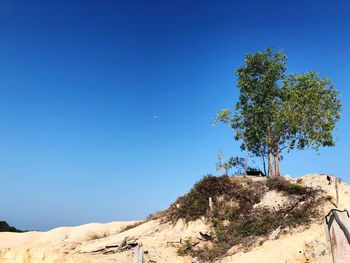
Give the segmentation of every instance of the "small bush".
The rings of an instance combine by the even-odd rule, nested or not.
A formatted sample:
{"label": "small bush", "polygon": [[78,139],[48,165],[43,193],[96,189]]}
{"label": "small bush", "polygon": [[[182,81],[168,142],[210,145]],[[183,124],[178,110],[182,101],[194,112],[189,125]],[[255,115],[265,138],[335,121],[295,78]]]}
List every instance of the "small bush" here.
{"label": "small bush", "polygon": [[143,224],[144,223],[146,222],[144,221],[140,221],[132,224],[130,224],[122,228],[122,229],[118,232],[121,233],[134,228]]}
{"label": "small bush", "polygon": [[[214,240],[209,243],[211,245],[200,248],[196,248],[188,244],[178,250],[181,255],[189,255],[199,258],[201,262],[212,261],[221,257],[232,247],[236,245],[241,245],[246,248],[251,247],[255,240],[259,237],[265,237],[280,226],[283,228],[287,226],[292,227],[309,224],[312,220],[318,216],[318,206],[327,200],[328,196],[322,195],[322,191],[296,184],[289,181],[283,178],[269,178],[265,180],[254,181],[248,178],[231,178],[227,176],[216,177],[208,175],[198,182],[194,186],[189,193],[179,198],[165,213],[166,220],[175,222],[179,219],[190,221],[203,217],[207,217],[212,223]],[[266,207],[254,207],[254,205],[260,202],[264,194],[271,190],[276,190],[292,197],[290,203],[277,210],[273,210]],[[208,200],[211,196],[215,205],[210,214]]]}
{"label": "small bush", "polygon": [[307,187],[302,186],[298,184],[291,183],[291,182],[282,177],[279,177],[275,178],[268,178],[267,182],[266,183],[267,187],[271,190],[274,190],[286,193],[292,195],[302,195],[309,194],[312,189]]}
{"label": "small bush", "polygon": [[157,212],[150,214],[147,216],[146,221],[155,220],[159,219],[164,218],[165,215],[166,217],[166,211],[157,211]]}
{"label": "small bush", "polygon": [[5,221],[0,221],[0,232],[25,232],[23,231],[22,231],[16,228],[11,226]]}
{"label": "small bush", "polygon": [[[232,209],[227,204],[227,202],[233,201],[237,202],[242,210],[249,207],[254,204],[259,202],[261,197],[261,190],[254,191],[254,189],[249,187],[245,187],[241,184],[234,181],[228,176],[221,176],[219,177],[208,175],[197,183],[196,183],[189,193],[182,197],[178,198],[168,211],[168,219],[174,222],[181,218],[187,221],[193,221],[205,216],[209,216],[209,198],[210,196],[215,204],[214,212],[218,217],[221,212],[228,212],[227,209]],[[237,211],[230,210],[232,216],[232,213]],[[221,201],[222,205],[219,205]],[[260,188],[259,184],[258,188]]]}
{"label": "small bush", "polygon": [[180,256],[184,256],[190,253],[191,252],[193,252],[192,247],[193,247],[191,238],[190,238],[186,240],[185,241],[185,242],[182,247],[179,248],[178,253]]}
{"label": "small bush", "polygon": [[89,233],[88,234],[86,240],[87,241],[95,240],[107,237],[108,235],[108,233],[106,232],[99,233],[95,232],[91,232]]}

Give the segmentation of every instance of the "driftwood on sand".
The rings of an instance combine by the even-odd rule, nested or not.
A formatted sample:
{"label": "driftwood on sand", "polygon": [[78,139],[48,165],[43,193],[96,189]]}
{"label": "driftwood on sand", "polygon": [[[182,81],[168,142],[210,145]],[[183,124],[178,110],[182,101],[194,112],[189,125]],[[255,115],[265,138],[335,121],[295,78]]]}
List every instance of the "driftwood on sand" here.
{"label": "driftwood on sand", "polygon": [[137,239],[130,239],[127,235],[122,241],[120,244],[111,245],[107,245],[103,247],[96,250],[91,251],[90,253],[94,253],[109,254],[117,253],[132,249],[133,248],[139,245],[139,244],[137,241]]}

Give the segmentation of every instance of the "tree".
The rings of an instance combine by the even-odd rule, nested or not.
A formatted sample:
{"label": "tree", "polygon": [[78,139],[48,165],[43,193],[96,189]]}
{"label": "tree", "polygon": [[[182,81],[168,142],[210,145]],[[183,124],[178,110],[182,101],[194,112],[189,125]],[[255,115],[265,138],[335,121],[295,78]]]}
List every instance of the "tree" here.
{"label": "tree", "polygon": [[216,169],[218,172],[222,172],[224,173],[222,174],[227,176],[229,171],[231,168],[230,164],[228,163],[230,162],[225,162],[224,159],[223,153],[220,151],[218,154],[218,160],[216,164]]}
{"label": "tree", "polygon": [[218,161],[216,164],[216,169],[218,172],[222,171],[223,173],[223,175],[228,176],[229,174],[229,170],[233,168],[236,168],[235,174],[240,175],[242,175],[245,169],[245,159],[237,156],[233,157],[230,157],[227,162],[224,161],[224,157],[222,152],[220,151],[218,154]]}
{"label": "tree", "polygon": [[237,86],[240,93],[234,110],[224,109],[217,114],[215,120],[230,125],[234,131],[235,139],[242,141],[241,148],[261,158],[264,164],[268,160],[269,176],[280,176],[279,162],[282,157],[283,150],[289,151],[296,148],[302,150],[309,147],[317,150],[322,146],[334,146],[333,130],[340,117],[341,104],[338,92],[334,90],[331,82],[326,78],[321,78],[314,72],[286,75],[286,55],[281,51],[274,51],[271,47],[263,51],[246,55],[245,64],[236,71],[238,79]]}

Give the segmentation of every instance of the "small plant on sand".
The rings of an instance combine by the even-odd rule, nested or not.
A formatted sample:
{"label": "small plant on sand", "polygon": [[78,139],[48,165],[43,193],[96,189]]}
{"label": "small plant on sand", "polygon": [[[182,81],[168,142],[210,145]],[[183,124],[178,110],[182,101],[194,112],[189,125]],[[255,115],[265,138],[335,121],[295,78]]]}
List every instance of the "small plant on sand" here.
{"label": "small plant on sand", "polygon": [[110,235],[106,232],[99,233],[95,232],[89,232],[87,236],[86,241],[96,240],[99,239],[104,238]]}
{"label": "small plant on sand", "polygon": [[316,191],[311,188],[310,188],[303,186],[299,184],[292,183],[284,178],[282,177],[277,177],[273,178],[268,178],[267,182],[266,183],[267,187],[271,190],[275,190],[286,193],[286,194],[297,195],[301,196],[303,195],[310,194],[314,194],[311,192],[315,192]]}
{"label": "small plant on sand", "polygon": [[[321,191],[291,182],[283,178],[271,178],[264,180],[253,180],[249,178],[241,178],[224,176],[218,177],[208,175],[198,182],[194,186],[189,193],[179,198],[169,209],[164,212],[165,216],[165,220],[175,222],[180,219],[187,221],[193,221],[205,217],[210,221],[213,227],[213,232],[210,234],[215,238],[207,244],[211,245],[197,247],[186,244],[178,250],[181,255],[190,255],[199,258],[202,262],[209,261],[222,257],[232,246],[241,245],[247,248],[251,247],[257,239],[265,237],[279,227],[283,228],[287,226],[291,228],[302,225],[307,225],[318,216],[318,207],[329,198]],[[290,201],[283,206],[276,210],[267,207],[255,206],[261,201],[264,194],[271,190],[281,192],[288,197],[290,197]],[[208,197],[212,198],[214,205],[213,209],[209,211]]]}
{"label": "small plant on sand", "polygon": [[138,221],[140,222],[136,222],[132,224],[130,224],[122,228],[119,232],[120,233],[121,233],[134,228],[143,224],[144,223],[146,222],[144,221]]}
{"label": "small plant on sand", "polygon": [[159,219],[164,218],[164,217],[166,213],[165,211],[158,211],[156,212],[151,214],[147,216],[146,221],[155,220]]}
{"label": "small plant on sand", "polygon": [[242,185],[232,178],[225,176],[216,177],[216,176],[207,175],[203,179],[196,183],[189,193],[184,196],[179,198],[170,208],[167,213],[167,218],[175,223],[180,218],[186,221],[193,221],[199,219],[204,216],[208,216],[209,210],[208,201],[210,196],[217,204],[222,202],[223,206],[216,206],[216,210],[215,214],[219,215],[223,210],[221,209],[231,208],[225,204],[231,201],[236,201],[240,203],[239,207],[243,209],[252,205],[260,201],[261,190],[242,186]]}

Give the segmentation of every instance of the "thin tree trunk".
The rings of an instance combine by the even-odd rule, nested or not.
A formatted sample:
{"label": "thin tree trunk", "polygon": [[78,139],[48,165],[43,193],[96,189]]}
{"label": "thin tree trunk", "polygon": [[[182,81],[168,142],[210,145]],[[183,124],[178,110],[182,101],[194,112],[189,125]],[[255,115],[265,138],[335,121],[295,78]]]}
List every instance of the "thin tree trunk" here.
{"label": "thin tree trunk", "polygon": [[270,177],[274,177],[273,165],[272,162],[273,162],[272,159],[273,159],[272,152],[272,147],[269,146],[269,155],[268,157],[269,161],[268,159],[269,163],[269,175]]}
{"label": "thin tree trunk", "polygon": [[278,177],[280,176],[279,161],[278,143],[276,142],[274,142],[274,164],[275,172],[275,176]]}
{"label": "thin tree trunk", "polygon": [[272,144],[270,128],[268,128],[268,155],[269,171],[269,175],[270,177],[274,177],[272,161],[273,157],[272,155],[273,151]]}
{"label": "thin tree trunk", "polygon": [[247,176],[248,162],[248,149],[246,152],[245,167],[245,172],[244,177]]}
{"label": "thin tree trunk", "polygon": [[265,154],[263,153],[261,153],[261,157],[263,165],[263,168],[265,176],[268,176],[266,169],[266,161]]}

